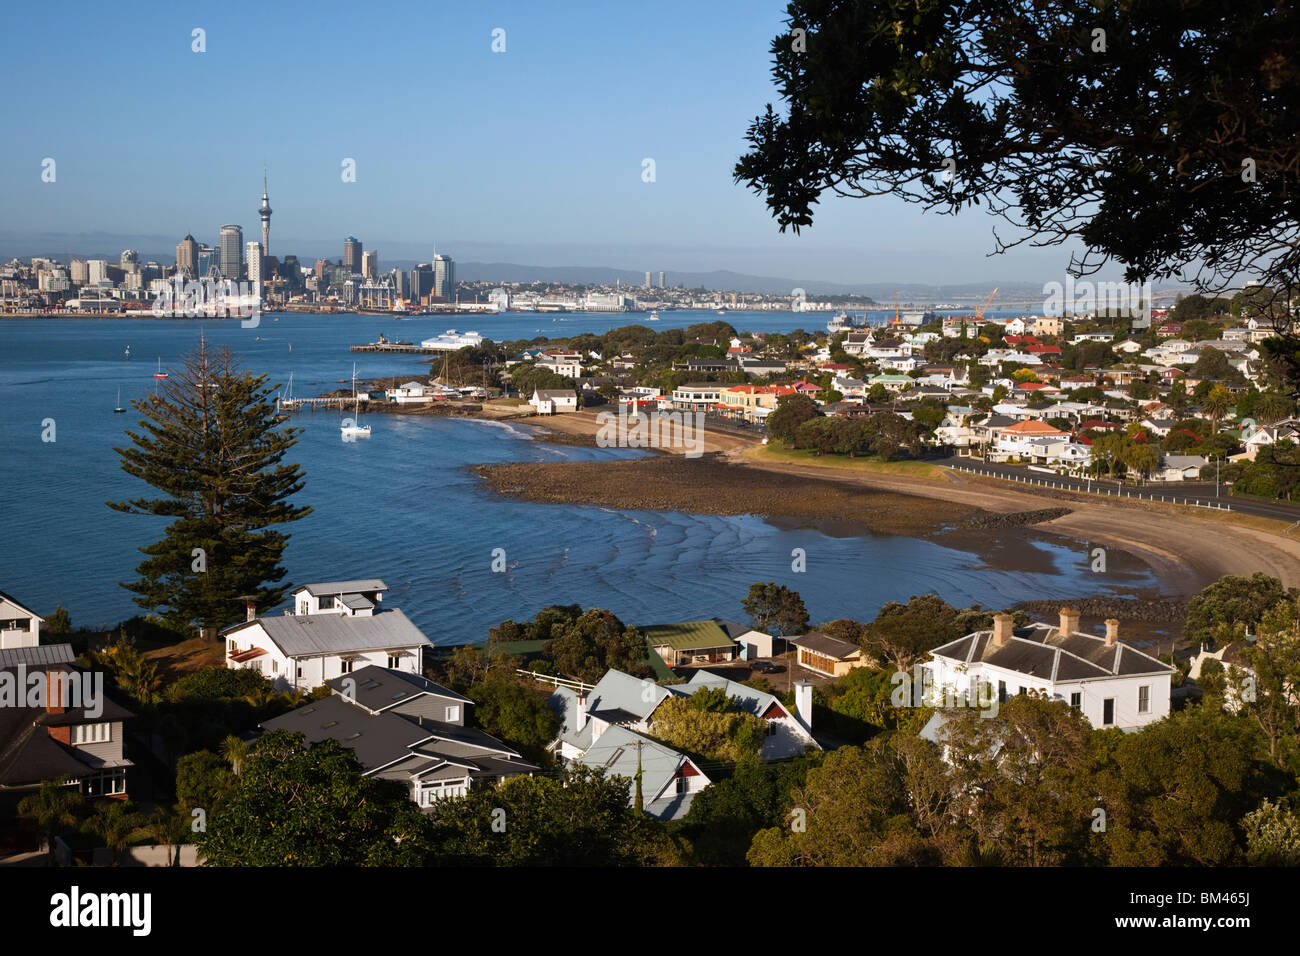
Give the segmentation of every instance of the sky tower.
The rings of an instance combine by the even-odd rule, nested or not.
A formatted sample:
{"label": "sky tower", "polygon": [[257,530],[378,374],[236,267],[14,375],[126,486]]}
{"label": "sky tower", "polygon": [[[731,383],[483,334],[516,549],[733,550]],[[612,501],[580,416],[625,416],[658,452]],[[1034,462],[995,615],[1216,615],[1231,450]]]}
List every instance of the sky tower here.
{"label": "sky tower", "polygon": [[264,172],[264,190],[260,207],[258,211],[261,221],[262,243],[262,255],[265,256],[269,255],[269,233],[270,219],[272,212],[268,199],[266,177]]}

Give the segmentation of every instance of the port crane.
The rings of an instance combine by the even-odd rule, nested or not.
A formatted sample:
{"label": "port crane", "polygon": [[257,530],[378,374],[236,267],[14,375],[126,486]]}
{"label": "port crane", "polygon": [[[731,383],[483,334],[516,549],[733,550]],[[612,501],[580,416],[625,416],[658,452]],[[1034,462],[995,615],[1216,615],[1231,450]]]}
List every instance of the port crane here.
{"label": "port crane", "polygon": [[1000,287],[996,287],[984,303],[982,307],[977,308],[975,315],[977,321],[983,321],[985,313],[998,293]]}

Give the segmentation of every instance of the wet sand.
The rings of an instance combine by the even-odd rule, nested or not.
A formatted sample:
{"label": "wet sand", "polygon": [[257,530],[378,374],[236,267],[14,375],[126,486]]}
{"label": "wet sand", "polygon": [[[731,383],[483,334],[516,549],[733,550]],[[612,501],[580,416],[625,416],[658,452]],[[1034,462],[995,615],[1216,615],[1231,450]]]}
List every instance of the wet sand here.
{"label": "wet sand", "polygon": [[[1146,566],[1160,581],[1158,592],[1137,596],[1185,601],[1224,575],[1249,575],[1258,570],[1278,578],[1287,586],[1300,586],[1300,541],[1282,536],[1283,522],[1201,511],[1169,504],[1098,498],[1083,494],[1041,494],[994,479],[943,470],[937,477],[810,465],[765,455],[755,436],[708,431],[704,458],[692,459],[666,454],[631,461],[531,463],[476,468],[499,492],[542,502],[592,504],[621,509],[641,509],[713,514],[759,514],[784,527],[810,526],[839,535],[870,533],[922,537],[978,554],[994,568],[1032,568],[1042,557],[1025,545],[1035,538],[1086,550],[1103,547],[1111,574]],[[566,415],[524,418],[519,421],[563,435],[563,443],[594,444],[599,408]]]}

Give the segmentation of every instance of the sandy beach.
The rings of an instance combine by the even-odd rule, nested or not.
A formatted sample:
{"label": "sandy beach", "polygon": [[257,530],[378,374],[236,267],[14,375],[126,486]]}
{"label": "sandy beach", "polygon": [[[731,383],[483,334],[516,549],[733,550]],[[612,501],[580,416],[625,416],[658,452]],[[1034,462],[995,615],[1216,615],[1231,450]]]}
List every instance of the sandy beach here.
{"label": "sandy beach", "polygon": [[[877,533],[915,536],[952,535],[961,546],[977,550],[995,543],[1008,561],[1014,558],[1016,535],[1032,533],[1067,539],[1084,548],[1110,548],[1138,559],[1158,576],[1163,597],[1185,600],[1225,574],[1246,575],[1260,571],[1278,578],[1287,586],[1300,586],[1300,541],[1284,535],[1284,522],[1159,503],[1100,498],[1094,495],[1028,490],[1021,486],[939,468],[900,474],[835,465],[833,458],[810,465],[774,456],[752,436],[710,431],[705,433],[704,458],[692,459],[667,453],[645,459],[620,462],[511,464],[477,469],[498,491],[540,501],[721,514],[749,513],[851,533]],[[519,423],[538,426],[565,443],[595,444],[597,408],[571,414],[520,418]],[[1005,531],[963,530],[963,522],[976,523],[979,515],[1005,515]],[[1068,513],[1027,524],[1017,517],[1051,508],[1068,509]]]}

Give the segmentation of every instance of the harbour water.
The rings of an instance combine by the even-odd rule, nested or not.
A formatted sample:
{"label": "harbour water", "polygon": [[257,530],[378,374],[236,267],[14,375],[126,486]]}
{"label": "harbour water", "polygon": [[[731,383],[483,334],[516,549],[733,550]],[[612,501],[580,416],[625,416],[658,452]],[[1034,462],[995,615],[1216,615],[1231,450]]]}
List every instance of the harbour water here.
{"label": "harbour water", "polygon": [[[1005,606],[1019,601],[1108,592],[1089,571],[1085,550],[1038,544],[1034,571],[989,568],[979,556],[908,537],[832,538],[810,529],[784,531],[759,518],[629,512],[501,499],[470,471],[474,464],[536,460],[588,460],[641,454],[626,450],[555,446],[534,441],[528,426],[431,417],[372,415],[369,441],[341,442],[338,410],[295,415],[304,432],[292,455],[307,474],[300,500],[315,512],[287,529],[293,536],[285,557],[288,583],[380,576],[392,589],[385,602],[402,609],[438,644],[484,640],[490,627],[507,618],[528,619],[548,603],[610,608],[626,622],[642,625],[715,616],[744,620],[741,602],[751,582],[775,580],[800,591],[815,623],[841,617],[870,619],[884,602],[933,591],[955,605]],[[106,626],[141,612],[118,582],[133,580],[141,546],[157,539],[166,520],[120,514],[104,502],[150,495],[153,490],[122,472],[115,452],[139,419],[128,403],[153,389],[159,359],[164,371],[197,345],[201,329],[211,345],[230,345],[248,369],[285,383],[293,372],[295,395],[306,396],[346,386],[355,360],[358,378],[428,374],[419,356],[349,353],[347,346],[386,338],[419,341],[453,327],[499,340],[600,331],[645,319],[622,315],[545,316],[525,313],[498,317],[427,317],[402,321],[376,316],[264,315],[257,329],[226,321],[48,319],[0,321],[0,541],[0,589],[43,615],[62,603],[78,626]],[[758,332],[824,326],[821,314],[663,312],[656,331],[720,319]],[[1107,575],[1107,588],[1155,587],[1153,575]],[[807,551],[806,573],[791,571],[794,548]],[[491,571],[495,548],[505,549],[507,571]],[[127,414],[113,414],[119,387]]]}

